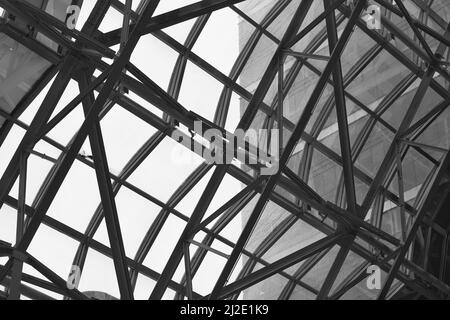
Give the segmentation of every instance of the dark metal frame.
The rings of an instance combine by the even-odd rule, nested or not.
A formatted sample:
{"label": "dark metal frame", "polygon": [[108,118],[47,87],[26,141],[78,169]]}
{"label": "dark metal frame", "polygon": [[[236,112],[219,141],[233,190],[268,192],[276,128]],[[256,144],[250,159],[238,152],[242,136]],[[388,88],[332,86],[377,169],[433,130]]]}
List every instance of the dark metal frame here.
{"label": "dark metal frame", "polygon": [[[314,0],[301,0],[283,36],[279,39],[267,29],[292,1],[277,0],[260,22],[256,22],[235,5],[245,0],[205,0],[153,17],[159,0],[142,0],[137,11],[131,10],[131,0],[124,4],[116,0],[98,1],[81,31],[67,29],[63,23],[22,0],[0,0],[0,6],[28,22],[63,48],[60,53],[53,52],[6,22],[0,24],[0,30],[50,61],[53,65],[11,114],[0,113],[6,120],[0,131],[0,148],[15,124],[27,131],[0,180],[0,206],[7,205],[17,209],[17,239],[13,247],[0,246],[0,254],[10,258],[0,269],[0,283],[8,289],[8,299],[18,299],[21,294],[36,299],[51,298],[24,284],[28,283],[73,299],[87,298],[81,291],[67,289],[65,281],[28,253],[28,248],[42,223],[80,242],[73,264],[83,269],[88,250],[95,250],[113,259],[122,300],[132,298],[138,275],[142,274],[157,281],[149,299],[161,299],[167,289],[175,290],[177,299],[237,299],[242,291],[276,274],[288,280],[279,298],[288,300],[297,284],[320,299],[338,299],[367,277],[365,270],[369,264],[378,264],[388,275],[379,296],[380,300],[391,297],[397,289],[392,283],[396,278],[403,286],[426,298],[449,298],[450,288],[445,282],[446,258],[437,277],[422,268],[408,253],[425,228],[439,232],[446,240],[442,255],[447,257],[449,226],[445,230],[434,221],[437,209],[435,195],[448,173],[449,150],[415,141],[450,104],[448,61],[443,61],[450,42],[450,25],[431,9],[428,0],[411,0],[428,14],[420,21],[412,17],[401,1],[377,1],[383,8],[384,33],[368,30],[360,15],[368,4],[366,0],[358,0],[350,7],[345,0],[324,1],[324,12],[308,24],[303,24]],[[279,128],[282,132],[280,140],[280,170],[275,176],[261,177],[257,166],[242,168],[232,165],[201,164],[165,203],[126,181],[149,155],[181,124],[194,131],[194,121],[202,121],[206,128],[218,128],[224,133],[232,93],[249,102],[237,128],[250,129],[257,114],[263,114],[266,128]],[[228,7],[256,28],[239,55],[228,76],[191,51],[213,12]],[[45,214],[75,160],[95,169],[101,200],[85,233],[81,233]],[[119,175],[112,175],[108,166],[100,122],[115,103],[158,130],[137,152]],[[348,91],[347,86],[383,51],[389,52],[411,72],[383,100],[373,111]],[[114,198],[123,186],[162,208],[143,240],[134,259],[126,256]],[[224,86],[212,124],[179,104],[178,99],[188,61],[195,64]],[[129,61],[140,38],[150,33],[179,54],[168,89],[164,90]],[[53,167],[31,207],[25,204],[27,161],[40,139],[62,151],[59,159],[51,159]],[[316,149],[343,168],[335,203],[327,202],[307,184],[313,155]],[[170,214],[185,221],[186,225],[163,271],[159,273],[145,266],[144,260]],[[265,261],[263,255],[299,220],[324,233],[324,238],[274,262]],[[434,169],[420,191],[415,205],[405,203],[401,162],[411,147],[434,165]],[[393,134],[394,139],[376,175],[372,178],[354,164],[376,123]],[[284,100],[303,67],[317,74],[318,81],[297,124],[283,116]],[[277,46],[255,92],[251,93],[237,82],[260,39],[264,35]],[[208,252],[227,257],[227,261],[210,294],[203,297],[195,291],[193,280]],[[268,202],[277,205],[290,214],[275,227],[252,253],[245,246]],[[356,26],[377,43],[344,75],[340,59]],[[65,147],[46,135],[81,102],[86,120],[69,144]],[[394,129],[382,116],[418,77],[421,83],[399,127]],[[204,216],[226,174],[247,186],[208,218]],[[316,289],[301,280],[336,245],[339,250],[321,287]],[[403,237],[399,239],[381,229],[385,198],[399,206]],[[366,112],[370,118],[352,146],[350,142],[346,103],[347,99]],[[336,109],[341,152],[337,154],[318,139],[332,108]],[[210,170],[214,171],[197,205],[189,218],[175,208]],[[256,201],[236,243],[219,234],[255,197]],[[30,126],[22,122],[18,118],[56,74],[55,79]],[[123,13],[123,28],[103,34],[98,29],[110,6]],[[78,82],[80,94],[51,120],[51,116],[71,78]],[[197,19],[182,45],[161,29],[189,20]],[[417,111],[429,87],[442,97],[442,102],[413,123]],[[365,260],[332,290],[350,251]],[[309,133],[305,130],[327,84],[335,88],[323,106]],[[287,165],[299,141],[305,142],[304,152],[297,173]],[[165,113],[159,117],[125,95],[128,89]],[[410,59],[387,39],[386,33],[395,34],[415,55],[415,61]],[[295,52],[292,47],[322,23],[321,29],[303,52]],[[106,223],[111,248],[92,239],[104,218]],[[415,35],[412,39],[390,21],[391,14],[404,18]],[[369,190],[360,207],[355,195],[355,178],[368,185]],[[78,152],[87,136],[92,147],[93,161],[81,156]],[[29,264],[39,271],[48,281],[29,276],[22,271],[23,262]],[[227,283],[240,257],[245,257],[245,264],[233,282]],[[264,100],[273,81],[277,81],[277,94],[269,105]],[[219,241],[232,249],[230,256],[212,248],[213,241]],[[331,56],[316,55],[315,50],[327,40]],[[186,273],[180,282],[173,281],[173,276],[181,263]],[[388,188],[394,176],[398,176],[399,194],[395,194]],[[16,199],[8,194],[19,177],[19,195]],[[442,34],[428,27],[426,19],[430,19],[446,32]],[[284,67],[287,55],[295,59],[288,72]],[[430,37],[439,44],[434,54],[427,41]],[[322,60],[327,63],[321,71],[310,60]],[[201,243],[192,239],[199,231],[207,234]],[[284,270],[303,261],[292,275]],[[437,72],[447,83],[447,87],[433,78]],[[337,27],[346,20],[342,34],[338,38]],[[109,66],[100,57],[112,58],[114,62]],[[438,151],[443,157],[436,159],[431,151]],[[371,220],[365,221],[369,210],[373,210]],[[120,44],[118,53],[109,47]],[[98,77],[93,77],[95,69],[103,73]],[[195,254],[190,254],[190,246],[197,247]],[[257,264],[264,266],[257,271],[253,271]],[[430,238],[424,246],[429,248]]]}

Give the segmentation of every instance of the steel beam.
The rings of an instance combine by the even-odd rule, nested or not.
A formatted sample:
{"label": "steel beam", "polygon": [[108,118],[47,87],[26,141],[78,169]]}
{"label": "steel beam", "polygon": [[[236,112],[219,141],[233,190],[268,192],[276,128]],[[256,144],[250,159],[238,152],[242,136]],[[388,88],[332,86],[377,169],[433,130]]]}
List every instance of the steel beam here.
{"label": "steel beam", "polygon": [[[225,286],[221,291],[217,299],[224,299],[230,295],[241,291],[261,281],[270,277],[275,274],[296,264],[328,248],[337,244],[342,240],[346,238],[346,235],[342,234],[334,234],[326,237],[285,257],[272,263],[268,266],[258,270],[249,275],[244,278]],[[209,299],[211,299],[210,295]]]}
{"label": "steel beam", "polygon": [[[92,149],[94,165],[96,170],[97,181],[103,209],[105,221],[111,248],[113,253],[113,260],[122,300],[123,299],[129,300],[133,299],[133,292],[130,280],[128,269],[126,262],[126,257],[121,230],[111,182],[109,175],[109,169],[102,133],[98,118],[93,120],[93,125],[89,137],[90,145]],[[87,95],[83,101],[83,107],[86,117],[95,101],[93,91]],[[81,80],[79,86],[81,91],[88,89],[88,70],[81,75]]]}
{"label": "steel beam", "polygon": [[[244,0],[203,0],[183,7],[178,9],[167,12],[154,17],[150,20],[142,32],[142,35],[148,34],[171,26],[212,12],[243,1]],[[118,44],[120,41],[121,29],[117,29],[108,32],[101,37],[100,41],[108,46],[112,46]],[[118,1],[115,3],[121,10],[125,10],[123,4]],[[134,23],[130,25],[130,29],[134,29],[135,25]]]}
{"label": "steel beam", "polygon": [[[231,255],[220,276],[209,298],[214,299],[218,297],[232,270],[250,234],[259,218],[261,212],[264,208],[270,194],[273,190],[281,172],[284,168],[288,160],[308,122],[317,103],[318,99],[322,93],[328,79],[332,72],[334,65],[339,58],[353,30],[354,24],[358,18],[365,4],[365,1],[358,1],[358,3],[331,56],[323,73],[310,97],[308,102],[305,106],[303,113],[294,131],[287,144],[280,160],[280,172],[269,179],[262,194],[254,208]],[[306,14],[312,2],[302,1],[299,7],[297,14]],[[286,40],[289,40],[292,36],[287,32],[288,36]],[[306,5],[306,9],[301,7]],[[294,19],[298,21],[298,17]]]}

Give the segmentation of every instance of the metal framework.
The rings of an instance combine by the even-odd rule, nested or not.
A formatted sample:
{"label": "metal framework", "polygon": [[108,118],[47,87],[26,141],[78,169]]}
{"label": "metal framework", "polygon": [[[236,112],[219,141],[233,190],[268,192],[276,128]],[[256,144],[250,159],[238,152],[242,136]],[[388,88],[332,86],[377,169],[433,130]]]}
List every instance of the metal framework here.
{"label": "metal framework", "polygon": [[[0,177],[0,207],[7,206],[17,211],[15,244],[0,242],[0,256],[6,259],[0,270],[0,282],[6,291],[0,298],[52,299],[56,296],[73,299],[88,299],[87,294],[67,287],[66,279],[47,264],[32,256],[29,249],[38,231],[44,225],[76,241],[78,248],[72,263],[83,270],[90,250],[112,259],[121,299],[133,299],[139,275],[151,279],[155,286],[148,288],[148,299],[163,299],[169,290],[175,299],[238,299],[241,293],[275,276],[283,283],[278,299],[290,299],[297,288],[318,299],[339,299],[367,280],[367,266],[377,264],[383,272],[383,286],[375,295],[378,299],[402,297],[444,299],[450,298],[449,242],[450,222],[444,210],[449,190],[450,144],[443,145],[423,138],[438,119],[444,116],[450,103],[450,23],[433,0],[354,0],[269,0],[263,17],[252,17],[244,8],[245,0],[201,0],[161,14],[154,14],[160,0],[142,0],[134,11],[131,1],[106,0],[96,1],[82,30],[69,30],[64,23],[24,0],[0,0],[0,6],[58,44],[59,50],[54,52],[4,18],[1,23],[0,31],[49,61],[51,65],[11,113],[0,108],[0,117],[5,120],[0,130],[0,149],[16,126],[25,132]],[[134,184],[129,179],[163,142],[171,139],[173,132],[183,127],[195,135],[195,121],[202,121],[204,129],[213,127],[225,133],[233,94],[247,104],[235,129],[279,129],[281,149],[278,172],[272,176],[260,175],[261,166],[204,163],[198,166],[165,202]],[[83,233],[47,214],[70,170],[77,163],[94,170],[101,201]],[[192,50],[211,18],[220,10],[230,10],[254,30],[244,42],[229,75]],[[156,131],[129,160],[120,173],[111,173],[101,123],[113,108],[122,108]],[[148,230],[134,256],[127,256],[115,198],[123,187],[161,208]],[[352,92],[351,87],[372,63],[383,54],[390,54],[408,72],[375,104],[369,105]],[[188,65],[194,65],[223,87],[211,122],[182,104],[180,94]],[[146,35],[151,35],[178,55],[167,88],[163,88],[130,60],[139,43],[147,41]],[[171,217],[183,220],[183,229],[164,267],[159,272],[144,262]],[[333,201],[314,189],[310,179],[315,155],[319,153],[341,168]],[[239,80],[263,39],[275,47],[254,90],[244,87]],[[375,172],[369,173],[357,163],[377,127],[382,127],[390,141]],[[323,235],[310,243],[293,243],[290,253],[271,259],[266,254],[299,222]],[[315,80],[297,119],[286,116],[286,101],[302,72],[310,72]],[[408,155],[413,151],[430,169],[413,199],[408,199],[404,172]],[[40,157],[52,165],[32,204],[26,204],[30,157]],[[68,144],[64,145],[51,138],[49,133],[79,106],[83,107],[84,121]],[[199,292],[195,285],[195,278],[203,277],[206,255],[212,255],[224,260],[209,293]],[[269,205],[285,213],[251,250],[248,245]],[[358,31],[374,43],[345,71],[341,62]],[[207,212],[226,177],[238,180],[244,187],[212,213]],[[364,12],[371,2],[381,6],[383,30],[370,30],[364,20]],[[184,212],[176,207],[209,175],[207,182],[192,212]],[[416,92],[403,111],[400,122],[394,124],[385,117],[410,89]],[[122,27],[106,32],[100,31],[100,25],[111,8],[123,15]],[[338,146],[329,145],[320,137],[333,113],[337,124]],[[189,21],[194,21],[183,44],[170,35],[166,28]],[[366,120],[357,133],[350,133],[350,105],[364,113]],[[400,233],[383,227],[388,205],[397,208],[395,214],[400,222]],[[57,107],[71,80],[77,82],[79,94],[62,109]],[[242,219],[242,228],[233,240],[222,233],[237,217]],[[60,151],[56,159],[40,153],[36,147],[42,141]],[[30,124],[20,120],[21,115],[37,102],[39,106]],[[104,221],[110,246],[93,238]],[[436,105],[430,105],[422,112],[426,97],[431,91],[438,97]],[[270,28],[280,16],[289,17],[281,31]],[[334,251],[324,275],[319,276],[316,269]],[[80,151],[88,138],[93,157],[82,155]],[[33,267],[42,277],[24,273],[24,264]],[[298,165],[290,163],[301,144],[302,150]],[[313,14],[311,7],[322,2],[321,11]],[[45,87],[49,87],[41,103],[36,100]],[[357,192],[357,185],[367,189],[361,199]],[[308,275],[317,276],[318,286],[307,280]],[[357,264],[346,263],[350,256],[359,258]],[[11,192],[17,180],[18,194]],[[329,54],[323,54],[322,47],[329,47]],[[174,276],[181,267],[182,277]]]}

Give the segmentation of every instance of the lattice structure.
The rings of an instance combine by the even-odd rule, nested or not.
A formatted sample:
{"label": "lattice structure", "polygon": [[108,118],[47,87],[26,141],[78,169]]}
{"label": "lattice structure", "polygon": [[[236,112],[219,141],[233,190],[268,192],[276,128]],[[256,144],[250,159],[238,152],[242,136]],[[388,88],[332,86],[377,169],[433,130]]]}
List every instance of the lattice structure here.
{"label": "lattice structure", "polygon": [[[267,298],[293,299],[386,298],[446,298],[450,297],[448,254],[449,219],[445,209],[449,190],[450,105],[450,4],[444,0],[352,0],[219,0],[187,1],[158,0],[46,1],[0,0],[4,13],[1,25],[0,150],[3,161],[0,182],[0,243],[2,299],[118,297],[125,299],[144,298],[208,299]],[[197,161],[175,186],[172,149],[180,145],[173,134],[184,135],[202,150],[212,146],[200,137],[196,123],[232,136],[236,129],[279,129],[279,170],[273,175],[261,175],[264,164],[249,165],[236,161],[226,164]],[[117,291],[82,283],[91,268],[100,279],[104,269],[88,260],[104,260],[112,264]],[[78,4],[87,18],[78,29],[68,29],[64,7]],[[131,117],[142,134],[129,141],[141,142],[138,148],[114,147],[132,128],[124,117]],[[365,289],[369,266],[376,265],[382,270],[382,287],[378,290]],[[239,24],[236,54],[221,51],[216,46]],[[369,28],[367,8],[374,4],[381,10],[381,30]],[[83,194],[97,189],[100,202],[93,212],[86,212]],[[66,280],[70,269],[82,271],[80,287],[72,288]],[[158,46],[164,47],[173,63],[155,57]],[[72,262],[62,269],[57,262],[64,253],[70,252]],[[116,29],[103,31],[100,25],[108,19],[116,21]],[[93,180],[71,183],[84,169]],[[146,228],[139,240],[130,221]],[[226,188],[229,179],[244,187],[240,191]],[[213,83],[219,94],[212,99],[208,83]],[[104,129],[107,121],[114,122],[115,134]],[[134,251],[128,247],[130,237],[138,241]],[[169,197],[157,196],[163,187],[170,191]],[[136,63],[138,54],[152,66]],[[133,214],[137,209],[149,213],[140,217]],[[171,3],[166,11],[158,11],[163,4]],[[220,144],[226,149],[231,141],[225,139]],[[219,57],[229,60],[233,61],[226,67]],[[248,146],[244,151],[250,155],[254,149]],[[81,111],[78,123],[72,117]],[[202,76],[191,76],[194,68]],[[96,238],[103,231],[104,239]]]}

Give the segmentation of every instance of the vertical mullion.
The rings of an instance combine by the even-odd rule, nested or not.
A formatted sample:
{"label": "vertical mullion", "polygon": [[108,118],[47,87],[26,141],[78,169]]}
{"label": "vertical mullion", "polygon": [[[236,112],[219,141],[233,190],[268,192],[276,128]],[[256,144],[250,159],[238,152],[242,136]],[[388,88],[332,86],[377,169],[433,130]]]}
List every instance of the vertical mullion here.
{"label": "vertical mullion", "polygon": [[189,244],[187,241],[184,246],[184,259],[185,267],[186,287],[186,294],[189,300],[193,300],[193,293],[192,278],[192,274],[190,260]]}

